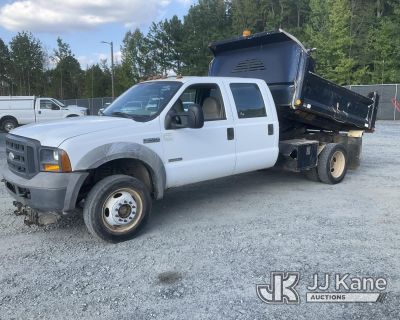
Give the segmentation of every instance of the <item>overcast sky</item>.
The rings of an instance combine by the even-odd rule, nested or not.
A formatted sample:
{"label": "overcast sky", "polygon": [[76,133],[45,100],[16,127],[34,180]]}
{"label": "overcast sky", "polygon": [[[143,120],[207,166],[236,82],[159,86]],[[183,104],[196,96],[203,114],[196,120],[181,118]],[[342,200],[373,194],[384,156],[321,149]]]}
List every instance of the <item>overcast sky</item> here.
{"label": "overcast sky", "polygon": [[146,32],[151,22],[171,17],[175,14],[181,17],[186,14],[190,6],[196,0],[0,0],[0,36],[7,44],[18,31],[28,30],[40,39],[48,52],[52,53],[58,36],[70,44],[73,51],[84,69],[88,65],[110,56],[109,47],[100,41],[114,41],[115,55],[118,60],[122,39],[126,31],[138,27]]}

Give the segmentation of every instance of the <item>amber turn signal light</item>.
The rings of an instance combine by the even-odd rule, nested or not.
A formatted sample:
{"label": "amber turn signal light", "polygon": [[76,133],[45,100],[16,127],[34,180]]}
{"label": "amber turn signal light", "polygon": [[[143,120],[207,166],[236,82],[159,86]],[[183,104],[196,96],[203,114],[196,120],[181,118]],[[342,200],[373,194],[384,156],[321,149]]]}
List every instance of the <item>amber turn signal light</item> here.
{"label": "amber turn signal light", "polygon": [[243,37],[249,37],[251,35],[251,31],[249,29],[245,29],[243,32]]}

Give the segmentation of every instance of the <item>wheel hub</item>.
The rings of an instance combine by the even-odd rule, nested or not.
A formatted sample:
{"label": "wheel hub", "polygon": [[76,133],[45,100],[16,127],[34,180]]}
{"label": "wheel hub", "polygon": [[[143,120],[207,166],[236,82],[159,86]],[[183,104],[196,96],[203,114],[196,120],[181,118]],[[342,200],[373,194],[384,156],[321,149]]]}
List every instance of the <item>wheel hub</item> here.
{"label": "wheel hub", "polygon": [[129,204],[125,204],[123,205],[119,208],[118,213],[121,218],[128,218],[131,213],[132,209],[130,205]]}
{"label": "wheel hub", "polygon": [[330,169],[331,173],[334,178],[337,178],[341,176],[345,168],[345,157],[343,153],[339,151],[336,151],[333,155],[330,162]]}
{"label": "wheel hub", "polygon": [[104,210],[103,214],[106,222],[111,226],[123,226],[128,224],[132,222],[135,217],[137,208],[136,202],[132,195],[128,192],[124,191],[119,191],[111,195],[107,200],[104,206]]}

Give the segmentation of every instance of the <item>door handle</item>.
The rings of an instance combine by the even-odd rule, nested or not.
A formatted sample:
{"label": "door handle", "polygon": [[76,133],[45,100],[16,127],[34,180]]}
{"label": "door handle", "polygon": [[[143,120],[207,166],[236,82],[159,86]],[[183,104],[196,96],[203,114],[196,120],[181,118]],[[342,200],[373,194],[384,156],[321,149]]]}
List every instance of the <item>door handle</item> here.
{"label": "door handle", "polygon": [[227,140],[234,140],[234,128],[227,128]]}
{"label": "door handle", "polygon": [[39,109],[38,114],[41,114],[41,111]]}
{"label": "door handle", "polygon": [[268,135],[273,135],[274,133],[274,125],[272,124],[268,124]]}

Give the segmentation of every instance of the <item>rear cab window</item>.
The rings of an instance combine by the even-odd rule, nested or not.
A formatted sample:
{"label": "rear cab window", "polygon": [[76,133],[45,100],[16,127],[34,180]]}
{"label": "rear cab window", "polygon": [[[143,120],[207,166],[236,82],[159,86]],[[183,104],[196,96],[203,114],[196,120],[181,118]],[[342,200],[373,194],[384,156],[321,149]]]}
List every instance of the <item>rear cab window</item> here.
{"label": "rear cab window", "polygon": [[265,117],[267,116],[266,111],[264,100],[258,85],[254,83],[231,83],[230,88],[234,99],[238,117],[240,119],[250,118]]}

